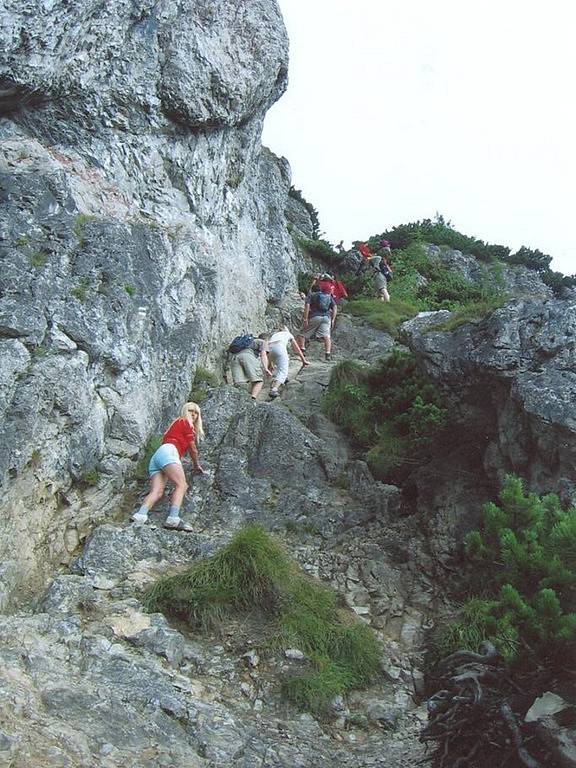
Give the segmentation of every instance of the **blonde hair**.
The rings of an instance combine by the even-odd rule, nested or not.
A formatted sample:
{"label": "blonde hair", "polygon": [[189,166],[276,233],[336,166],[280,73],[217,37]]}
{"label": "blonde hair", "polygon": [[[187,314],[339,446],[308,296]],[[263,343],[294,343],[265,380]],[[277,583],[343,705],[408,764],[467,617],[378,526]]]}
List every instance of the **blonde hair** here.
{"label": "blonde hair", "polygon": [[205,437],[202,423],[201,410],[199,405],[194,402],[186,402],[181,409],[180,417],[189,420],[191,417],[198,441]]}

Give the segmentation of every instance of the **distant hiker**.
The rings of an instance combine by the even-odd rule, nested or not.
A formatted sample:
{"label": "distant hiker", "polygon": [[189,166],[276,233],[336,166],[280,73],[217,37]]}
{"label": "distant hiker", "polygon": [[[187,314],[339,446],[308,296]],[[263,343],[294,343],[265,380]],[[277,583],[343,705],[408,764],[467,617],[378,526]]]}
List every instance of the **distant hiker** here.
{"label": "distant hiker", "polygon": [[293,350],[299,357],[304,367],[309,364],[296,340],[285,325],[281,325],[278,330],[269,337],[269,357],[274,366],[273,379],[269,394],[270,398],[273,399],[279,395],[279,388],[287,379],[289,364],[288,344],[291,344]]}
{"label": "distant hiker", "polygon": [[188,486],[181,460],[187,451],[192,460],[195,473],[205,474],[200,464],[196,442],[204,437],[200,407],[195,402],[187,402],[181,409],[180,417],[174,420],[163,435],[162,444],[151,457],[148,468],[150,480],[150,490],[136,513],[132,515],[132,521],[139,524],[147,523],[149,511],[162,498],[167,482],[174,484],[168,516],[164,524],[165,528],[180,531],[191,531],[192,527],[185,523],[180,516],[180,509]]}
{"label": "distant hiker", "polygon": [[370,261],[373,255],[368,245],[364,242],[357,245],[357,249],[360,254],[362,258],[356,270],[355,275],[358,275],[365,270]]}
{"label": "distant hiker", "polygon": [[242,334],[233,340],[228,349],[230,367],[234,385],[240,387],[246,383],[250,383],[250,392],[252,399],[256,399],[262,388],[264,379],[264,374],[271,375],[268,365],[267,353],[268,351],[267,334],[262,334],[264,338],[260,337],[256,338],[250,334]]}
{"label": "distant hiker", "polygon": [[312,290],[306,297],[302,327],[297,338],[298,343],[302,351],[305,352],[305,339],[309,339],[314,336],[323,340],[326,361],[331,360],[331,332],[337,316],[337,305],[330,293],[322,290]]}
{"label": "distant hiker", "polygon": [[374,271],[375,289],[376,287],[377,295],[382,301],[390,302],[390,297],[387,286],[388,286],[388,281],[392,279],[393,274],[390,266],[386,258],[377,254],[372,256],[369,262],[370,265]]}
{"label": "distant hiker", "polygon": [[386,258],[391,255],[391,245],[389,241],[383,238],[380,242],[380,249],[384,252],[383,254],[385,258]]}
{"label": "distant hiker", "polygon": [[343,244],[343,240],[341,240],[336,246],[336,251],[339,253],[344,253],[345,251],[344,245]]}

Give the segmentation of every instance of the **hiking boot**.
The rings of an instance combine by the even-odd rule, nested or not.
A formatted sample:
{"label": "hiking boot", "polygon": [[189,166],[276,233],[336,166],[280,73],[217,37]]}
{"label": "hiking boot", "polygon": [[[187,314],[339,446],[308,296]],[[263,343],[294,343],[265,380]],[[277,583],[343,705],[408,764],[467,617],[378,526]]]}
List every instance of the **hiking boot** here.
{"label": "hiking boot", "polygon": [[279,393],[277,389],[272,389],[269,391],[269,395],[270,399],[274,399],[278,397],[279,395]]}
{"label": "hiking boot", "polygon": [[325,361],[330,362],[331,360],[331,353],[326,352],[325,355]]}
{"label": "hiking boot", "polygon": [[135,512],[130,518],[133,523],[137,525],[141,525],[145,524],[148,520],[148,516],[144,514],[138,513],[140,512]]}
{"label": "hiking boot", "polygon": [[184,522],[181,518],[167,518],[163,526],[165,529],[179,531],[192,532],[193,528],[189,524]]}

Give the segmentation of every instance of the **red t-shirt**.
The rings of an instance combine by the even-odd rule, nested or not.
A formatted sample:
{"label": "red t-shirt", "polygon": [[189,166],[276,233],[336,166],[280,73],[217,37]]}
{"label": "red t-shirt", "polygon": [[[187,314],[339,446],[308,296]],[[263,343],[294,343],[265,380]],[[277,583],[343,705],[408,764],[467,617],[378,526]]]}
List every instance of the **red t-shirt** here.
{"label": "red t-shirt", "polygon": [[194,429],[187,419],[183,418],[179,418],[171,424],[163,436],[162,444],[170,443],[175,445],[181,458],[190,447],[190,443],[195,441],[195,433]]}
{"label": "red t-shirt", "polygon": [[358,250],[365,259],[371,258],[372,254],[367,244],[363,243],[358,246]]}

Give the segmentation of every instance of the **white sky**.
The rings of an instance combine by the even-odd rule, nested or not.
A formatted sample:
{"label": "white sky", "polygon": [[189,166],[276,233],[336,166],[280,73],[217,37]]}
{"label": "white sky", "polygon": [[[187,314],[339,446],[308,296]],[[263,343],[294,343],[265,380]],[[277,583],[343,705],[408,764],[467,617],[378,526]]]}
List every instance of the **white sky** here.
{"label": "white sky", "polygon": [[321,226],[331,242],[361,240],[395,225],[442,213],[460,232],[502,245],[537,248],[554,257],[552,267],[570,275],[576,272],[576,3],[569,0],[336,0],[279,0],[291,41],[289,90],[267,115],[263,143],[290,161],[294,184],[318,210]]}

